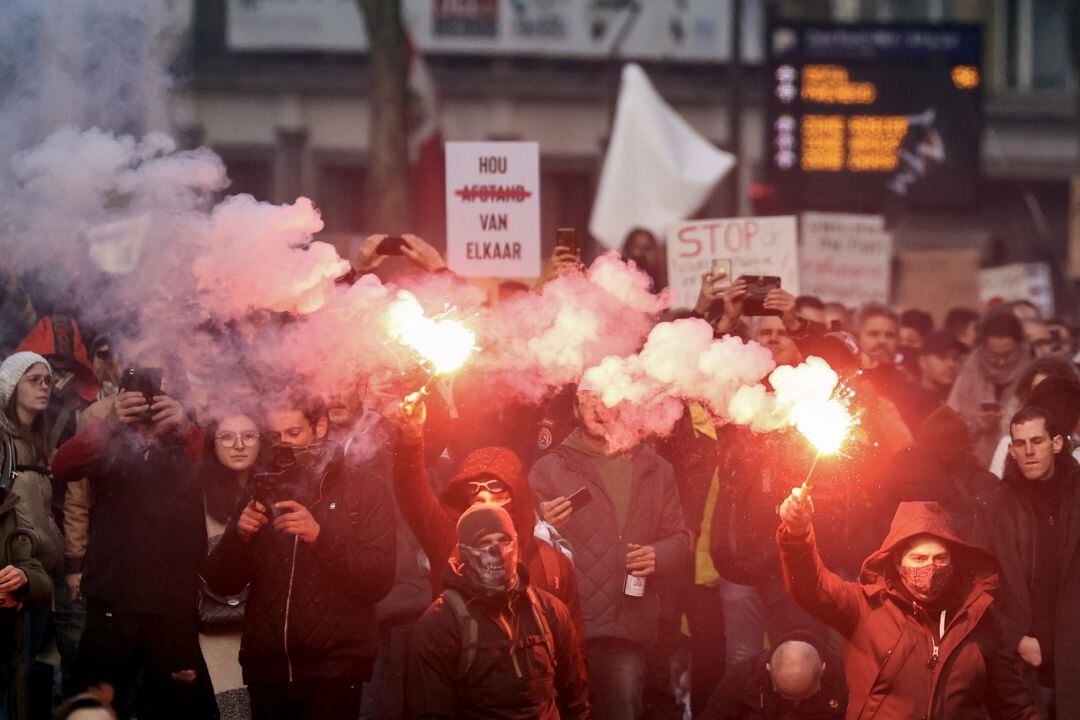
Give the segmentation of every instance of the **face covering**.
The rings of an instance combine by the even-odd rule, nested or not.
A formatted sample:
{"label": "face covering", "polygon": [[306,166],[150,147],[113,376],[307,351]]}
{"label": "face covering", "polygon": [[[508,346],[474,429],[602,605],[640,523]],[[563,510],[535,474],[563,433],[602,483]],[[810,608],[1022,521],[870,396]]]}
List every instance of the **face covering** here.
{"label": "face covering", "polygon": [[488,596],[506,592],[516,585],[516,571],[517,555],[516,542],[497,543],[476,547],[459,545],[459,555],[463,563],[466,576]]}
{"label": "face covering", "polygon": [[900,578],[909,591],[919,599],[936,600],[947,588],[954,574],[954,569],[952,565],[943,566],[931,565],[917,567],[899,566]]}

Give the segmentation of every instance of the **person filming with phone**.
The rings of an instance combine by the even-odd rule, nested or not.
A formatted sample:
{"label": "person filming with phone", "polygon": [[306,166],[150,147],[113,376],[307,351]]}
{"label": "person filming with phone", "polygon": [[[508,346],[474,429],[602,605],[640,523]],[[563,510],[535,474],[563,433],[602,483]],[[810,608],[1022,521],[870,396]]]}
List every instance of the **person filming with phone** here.
{"label": "person filming with phone", "polygon": [[327,440],[328,410],[322,399],[299,394],[279,400],[266,411],[272,468],[251,478],[241,514],[231,521],[203,567],[203,577],[213,592],[234,595],[251,583],[243,620],[239,660],[249,692],[253,720],[284,719],[354,720],[359,716],[363,681],[370,679],[377,649],[375,604],[390,591],[394,579],[396,539],[390,492],[377,478],[353,471],[340,445]]}
{"label": "person filming with phone", "polygon": [[199,645],[196,605],[199,566],[206,553],[206,539],[202,490],[195,470],[205,439],[177,398],[184,396],[177,384],[183,373],[170,365],[168,352],[150,347],[132,356],[137,362],[122,372],[119,391],[105,418],[92,423],[59,448],[51,465],[56,480],[66,483],[88,477],[94,501],[90,516],[92,527],[86,551],[80,589],[87,602],[87,618],[75,665],[75,683],[80,689],[107,683],[115,688],[118,717],[128,718],[134,707],[140,716],[166,718],[216,718],[218,713],[208,673]]}
{"label": "person filming with phone", "polygon": [[[777,365],[794,365],[801,361],[802,356],[793,338],[806,335],[806,323],[797,316],[795,308],[795,296],[781,287],[779,276],[740,276],[729,284],[716,275],[720,267],[714,267],[714,271],[703,275],[701,295],[696,309],[704,313],[702,306],[707,300],[710,306],[715,299],[723,299],[723,309],[713,325],[718,335],[736,335],[753,340],[769,349]],[[748,328],[744,318],[751,318]]]}

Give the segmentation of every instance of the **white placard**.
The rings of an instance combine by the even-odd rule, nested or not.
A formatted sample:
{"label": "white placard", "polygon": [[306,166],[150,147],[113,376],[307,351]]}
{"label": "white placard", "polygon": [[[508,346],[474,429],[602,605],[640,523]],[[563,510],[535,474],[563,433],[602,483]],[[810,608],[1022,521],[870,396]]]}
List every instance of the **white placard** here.
{"label": "white placard", "polygon": [[795,295],[799,294],[799,283],[796,238],[796,218],[792,216],[756,217],[688,221],[669,225],[666,235],[667,243],[668,279],[673,295],[673,308],[693,308],[698,298],[702,273],[710,271],[713,259],[731,258],[733,278],[742,275],[774,275],[780,277],[782,287]]}
{"label": "white placard", "polygon": [[1033,303],[1040,311],[1044,317],[1052,317],[1055,313],[1053,286],[1050,267],[1047,263],[1017,263],[997,267],[981,269],[979,273],[980,301],[986,303],[998,298],[1006,301],[1027,300]]}
{"label": "white placard", "polygon": [[884,221],[881,215],[861,215],[834,213],[804,213],[801,218],[800,249],[800,286],[802,294],[816,296],[825,302],[836,301],[850,307],[857,307],[865,303],[890,303],[891,297],[892,234],[884,229]]}
{"label": "white placard", "polygon": [[446,148],[447,255],[449,267],[463,277],[531,278],[539,276],[541,266],[539,156],[538,144],[534,142],[448,142]]}

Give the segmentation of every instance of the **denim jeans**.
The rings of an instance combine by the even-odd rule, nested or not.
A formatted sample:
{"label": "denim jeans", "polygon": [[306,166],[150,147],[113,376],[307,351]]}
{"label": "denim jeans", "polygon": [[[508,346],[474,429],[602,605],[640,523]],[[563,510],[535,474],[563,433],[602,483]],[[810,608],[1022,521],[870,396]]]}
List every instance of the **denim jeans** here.
{"label": "denim jeans", "polygon": [[590,687],[591,717],[597,720],[639,720],[643,715],[643,691],[646,661],[644,648],[627,641],[608,638],[602,638],[586,642],[587,664]]}

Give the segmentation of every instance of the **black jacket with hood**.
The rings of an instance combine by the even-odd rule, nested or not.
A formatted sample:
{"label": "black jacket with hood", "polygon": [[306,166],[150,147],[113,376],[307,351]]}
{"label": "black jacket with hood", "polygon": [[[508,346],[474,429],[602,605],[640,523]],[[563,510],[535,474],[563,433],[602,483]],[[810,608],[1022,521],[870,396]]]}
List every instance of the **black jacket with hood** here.
{"label": "black jacket with hood", "polygon": [[527,569],[519,565],[518,586],[510,592],[489,596],[480,592],[454,561],[445,566],[444,585],[459,593],[476,625],[476,653],[462,675],[463,622],[442,594],[417,622],[408,663],[406,691],[406,717],[421,720],[440,718],[526,720],[577,720],[589,717],[588,684],[581,647],[569,611],[561,601],[541,589],[534,588],[539,610],[550,630],[550,641],[544,640],[545,631],[534,615]]}
{"label": "black jacket with hood", "polygon": [[237,594],[250,582],[239,655],[245,683],[279,683],[325,678],[368,679],[377,652],[375,604],[390,591],[394,577],[395,540],[394,511],[388,488],[372,475],[351,473],[339,447],[328,442],[314,467],[300,464],[282,474],[279,487],[310,487],[310,497],[302,499],[321,529],[315,542],[309,544],[268,524],[248,543],[240,538],[235,517],[204,565],[203,576],[212,590],[224,595]]}
{"label": "black jacket with hood", "polygon": [[534,537],[535,512],[529,487],[520,461],[512,450],[501,447],[482,448],[469,454],[456,474],[437,497],[429,484],[424,459],[423,442],[414,442],[399,436],[394,463],[394,492],[399,507],[430,561],[433,595],[441,592],[444,576],[442,570],[455,550],[457,542],[456,525],[460,516],[469,506],[466,483],[484,477],[496,477],[508,487],[511,498],[509,511],[517,532],[521,562],[527,567],[534,586],[545,590],[561,600],[569,609],[580,637],[584,632],[580,597],[573,566],[562,552]]}

